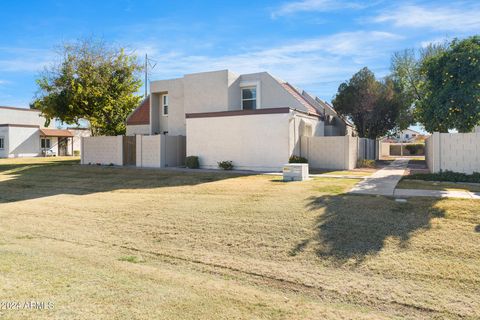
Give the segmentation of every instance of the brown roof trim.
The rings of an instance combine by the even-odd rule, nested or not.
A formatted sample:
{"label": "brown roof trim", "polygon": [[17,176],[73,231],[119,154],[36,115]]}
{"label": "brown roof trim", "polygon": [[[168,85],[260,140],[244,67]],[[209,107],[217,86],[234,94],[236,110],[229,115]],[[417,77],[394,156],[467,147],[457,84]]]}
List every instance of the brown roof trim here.
{"label": "brown roof trim", "polygon": [[253,115],[274,114],[289,113],[291,109],[287,107],[283,107],[281,108],[269,108],[250,110],[240,110],[226,111],[214,112],[192,113],[187,113],[185,118],[202,118],[217,117],[240,116]]}
{"label": "brown roof trim", "polygon": [[39,125],[35,125],[19,124],[0,124],[0,127],[17,127],[34,128],[40,128],[40,126]]}
{"label": "brown roof trim", "polygon": [[56,137],[73,137],[73,135],[69,130],[61,129],[53,129],[44,128],[40,129],[40,134],[41,136]]}
{"label": "brown roof trim", "polygon": [[37,112],[40,113],[40,111],[35,109],[22,108],[16,107],[0,106],[0,109],[14,110],[23,111]]}

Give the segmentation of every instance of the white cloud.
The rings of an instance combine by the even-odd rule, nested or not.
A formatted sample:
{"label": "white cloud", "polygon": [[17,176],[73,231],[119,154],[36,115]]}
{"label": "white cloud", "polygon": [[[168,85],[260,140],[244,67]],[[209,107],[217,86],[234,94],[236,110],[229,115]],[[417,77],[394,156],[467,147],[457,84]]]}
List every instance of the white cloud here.
{"label": "white cloud", "polygon": [[[317,92],[328,92],[328,97],[331,96],[332,87],[336,88],[339,83],[347,79],[360,68],[366,65],[373,66],[378,65],[378,59],[387,57],[389,60],[390,53],[396,49],[395,44],[403,38],[392,33],[359,31],[344,33],[309,39],[286,45],[270,48],[253,50],[233,55],[218,56],[190,55],[174,51],[152,56],[158,63],[152,74],[152,79],[162,79],[181,76],[186,73],[214,70],[228,69],[238,73],[246,73],[264,71],[269,71],[274,75],[300,86],[308,87],[320,84],[331,86],[327,90],[320,88]],[[155,48],[150,49],[155,52]]]}
{"label": "white cloud", "polygon": [[356,1],[349,1],[327,0],[303,0],[301,1],[296,1],[285,3],[272,12],[272,17],[284,16],[294,14],[300,12],[326,12],[344,9],[362,9],[373,4],[367,4]]}
{"label": "white cloud", "polygon": [[456,6],[434,6],[430,7],[414,5],[405,5],[393,8],[385,11],[372,20],[379,23],[386,22],[390,22],[397,27],[425,28],[429,29],[447,31],[471,31],[480,29],[480,5],[471,5],[469,6],[462,2],[458,2]]}
{"label": "white cloud", "polygon": [[[53,52],[49,50],[43,49],[20,48],[16,47],[0,47],[0,71],[7,72],[37,72],[42,70],[47,65],[53,61]],[[8,58],[1,58],[3,57],[10,57]]]}

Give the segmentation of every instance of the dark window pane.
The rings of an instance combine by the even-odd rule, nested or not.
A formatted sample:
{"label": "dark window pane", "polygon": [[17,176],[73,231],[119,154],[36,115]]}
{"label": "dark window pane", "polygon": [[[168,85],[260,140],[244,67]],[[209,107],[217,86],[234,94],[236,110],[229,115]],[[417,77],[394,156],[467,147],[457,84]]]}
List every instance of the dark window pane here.
{"label": "dark window pane", "polygon": [[45,139],[41,139],[41,148],[45,148]]}
{"label": "dark window pane", "polygon": [[168,106],[166,105],[164,106],[163,107],[163,111],[164,115],[168,115]]}
{"label": "dark window pane", "polygon": [[246,110],[251,110],[256,109],[256,100],[244,100],[243,103],[243,109]]}
{"label": "dark window pane", "polygon": [[245,88],[247,89],[242,89],[242,99],[255,99],[256,97],[256,88]]}

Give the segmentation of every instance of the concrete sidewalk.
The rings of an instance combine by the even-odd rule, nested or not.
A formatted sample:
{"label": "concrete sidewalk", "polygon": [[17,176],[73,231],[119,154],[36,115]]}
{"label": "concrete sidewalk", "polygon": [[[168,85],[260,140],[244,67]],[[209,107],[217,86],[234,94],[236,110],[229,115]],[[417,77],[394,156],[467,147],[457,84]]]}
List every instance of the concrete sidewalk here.
{"label": "concrete sidewalk", "polygon": [[396,186],[404,174],[408,164],[409,159],[397,159],[388,166],[374,173],[374,174],[355,185],[349,192],[356,194],[380,195],[387,196],[393,196],[395,191]]}
{"label": "concrete sidewalk", "polygon": [[397,189],[393,192],[395,197],[431,197],[450,198],[473,199],[480,200],[480,192],[459,191],[437,190],[410,189]]}

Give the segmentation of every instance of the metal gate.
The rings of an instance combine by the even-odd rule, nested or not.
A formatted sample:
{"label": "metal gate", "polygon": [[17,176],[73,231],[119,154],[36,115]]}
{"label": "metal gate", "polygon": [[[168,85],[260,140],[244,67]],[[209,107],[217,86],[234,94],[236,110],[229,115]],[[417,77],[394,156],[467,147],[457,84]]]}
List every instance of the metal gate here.
{"label": "metal gate", "polygon": [[136,136],[123,136],[123,165],[127,166],[130,165],[135,166],[136,164]]}

